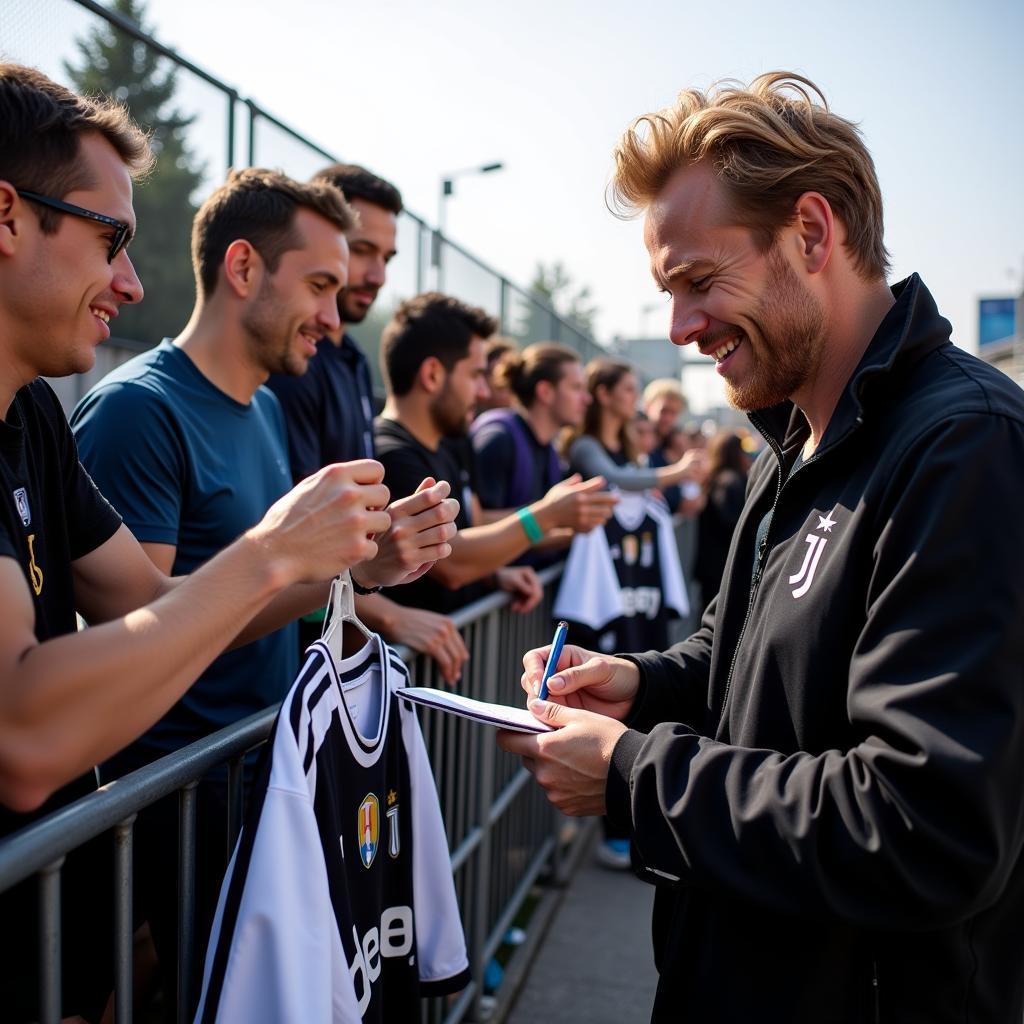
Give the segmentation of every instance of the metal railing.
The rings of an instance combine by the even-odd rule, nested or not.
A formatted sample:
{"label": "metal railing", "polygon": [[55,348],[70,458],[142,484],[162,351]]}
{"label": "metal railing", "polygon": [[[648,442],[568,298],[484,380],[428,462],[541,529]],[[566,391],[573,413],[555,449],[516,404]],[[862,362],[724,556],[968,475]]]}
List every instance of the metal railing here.
{"label": "metal railing", "polygon": [[[162,173],[159,152],[155,175],[135,188],[139,228],[131,254],[149,294],[138,307],[124,307],[114,328],[119,334],[99,350],[102,364],[92,374],[66,379],[57,385],[60,398],[69,409],[97,378],[137,351],[181,330],[194,300],[187,231],[199,201],[220,182],[228,168],[243,163],[277,168],[301,180],[340,157],[306,137],[234,88],[164,45],[138,25],[94,0],[5,0],[0,6],[0,58],[36,66],[55,80],[72,87],[88,65],[79,45],[106,41],[109,55],[143,48],[130,62],[132,83],[101,79],[102,87],[132,105],[149,84],[173,73],[172,96],[154,113],[154,124],[165,123],[175,113],[183,123],[174,143],[195,187],[174,187]],[[388,282],[366,320],[351,331],[367,352],[378,385],[377,355],[381,329],[401,300],[430,288],[440,288],[499,317],[501,331],[525,344],[554,339],[577,349],[584,361],[605,352],[584,329],[446,237],[410,211],[399,216],[397,255],[389,265]],[[390,168],[372,168],[390,178]],[[346,156],[359,162],[358,151]]]}
{"label": "metal railing", "polygon": [[[61,1019],[61,868],[66,855],[102,833],[113,831],[115,1010],[118,1024],[132,1021],[132,848],[134,820],[139,812],[171,793],[179,793],[178,1016],[190,1021],[198,996],[189,981],[202,937],[193,935],[195,822],[195,789],[199,781],[220,766],[228,765],[228,842],[233,847],[242,825],[242,765],[246,753],[267,740],[277,711],[270,708],[113,782],[0,842],[0,893],[35,874],[39,884],[40,963],[39,968],[40,1020],[45,1024]],[[437,784],[474,980],[456,999],[424,1001],[423,1020],[448,1024],[485,1018],[481,1003],[485,970],[531,886],[543,871],[561,875],[557,831],[562,821],[518,761],[498,750],[492,731],[464,719],[421,708],[421,726]],[[520,676],[522,652],[549,641],[552,584],[561,573],[561,565],[544,570],[545,598],[530,614],[512,614],[507,593],[492,594],[452,615],[471,653],[458,688],[462,693],[485,701],[521,704]],[[438,685],[436,664],[428,658],[399,648],[417,685]],[[588,833],[580,831],[576,841],[585,841]]]}

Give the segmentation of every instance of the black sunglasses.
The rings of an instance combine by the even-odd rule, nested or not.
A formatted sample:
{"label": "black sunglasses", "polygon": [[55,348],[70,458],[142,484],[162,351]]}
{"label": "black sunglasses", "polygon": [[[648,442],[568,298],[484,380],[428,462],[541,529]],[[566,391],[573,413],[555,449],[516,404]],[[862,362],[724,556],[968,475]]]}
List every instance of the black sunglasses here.
{"label": "black sunglasses", "polygon": [[108,216],[71,204],[30,191],[18,189],[17,194],[24,198],[59,211],[92,220],[111,227],[115,230],[107,255],[108,263],[112,263],[114,259],[125,247],[132,238],[130,225]]}

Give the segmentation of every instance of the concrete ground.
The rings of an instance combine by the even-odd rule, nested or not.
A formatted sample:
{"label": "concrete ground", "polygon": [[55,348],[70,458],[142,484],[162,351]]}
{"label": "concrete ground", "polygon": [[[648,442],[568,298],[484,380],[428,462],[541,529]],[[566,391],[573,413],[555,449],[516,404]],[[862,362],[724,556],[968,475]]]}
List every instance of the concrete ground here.
{"label": "concrete ground", "polygon": [[534,961],[526,981],[506,1020],[507,1024],[638,1024],[649,1021],[657,979],[651,950],[650,925],[654,889],[627,871],[614,871],[598,866],[590,855],[576,873]]}

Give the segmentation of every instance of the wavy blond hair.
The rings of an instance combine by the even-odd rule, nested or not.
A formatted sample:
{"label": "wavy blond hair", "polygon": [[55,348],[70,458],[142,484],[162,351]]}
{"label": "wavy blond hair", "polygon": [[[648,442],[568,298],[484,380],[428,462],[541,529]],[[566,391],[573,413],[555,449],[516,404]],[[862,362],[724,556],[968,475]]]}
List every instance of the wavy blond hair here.
{"label": "wavy blond hair", "polygon": [[796,200],[807,191],[822,194],[846,229],[846,248],[859,275],[868,280],[886,276],[890,263],[883,241],[882,199],[874,165],[856,125],[830,112],[822,92],[807,78],[787,71],[775,71],[759,75],[747,87],[730,79],[717,82],[706,92],[692,89],[681,92],[673,106],[636,118],[614,150],[615,170],[609,191],[609,206],[618,216],[633,217],[651,204],[676,170],[708,159],[727,188],[740,222],[752,229],[762,250],[770,249],[780,229],[792,221]]}

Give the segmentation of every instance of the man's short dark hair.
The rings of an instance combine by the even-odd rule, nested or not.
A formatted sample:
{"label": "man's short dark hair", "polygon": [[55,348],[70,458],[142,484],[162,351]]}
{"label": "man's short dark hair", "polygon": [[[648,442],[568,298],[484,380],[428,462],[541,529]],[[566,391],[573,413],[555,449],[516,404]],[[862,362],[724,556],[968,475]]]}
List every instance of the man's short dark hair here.
{"label": "man's short dark hair", "polygon": [[359,199],[376,205],[397,216],[403,209],[403,201],[400,192],[394,185],[359,165],[351,164],[333,164],[316,173],[312,180],[329,182],[342,191],[347,201]]}
{"label": "man's short dark hair", "polygon": [[[10,63],[0,63],[0,178],[17,188],[60,199],[73,191],[94,186],[88,167],[80,157],[80,138],[86,132],[96,132],[111,144],[135,179],[150,171],[154,160],[148,137],[133,121],[124,107],[103,99],[81,97],[34,69]],[[61,214],[57,211],[33,204],[43,233],[51,234],[57,230]]]}
{"label": "man's short dark hair", "polygon": [[298,208],[308,209],[327,220],[342,232],[348,232],[355,224],[355,215],[338,189],[325,181],[297,182],[276,171],[258,168],[229,171],[227,180],[203,204],[194,218],[192,233],[192,259],[199,295],[207,297],[213,293],[227,249],[235,240],[244,239],[254,247],[271,273],[275,272],[283,253],[302,244],[294,223]]}
{"label": "man's short dark hair", "polygon": [[380,353],[381,368],[389,393],[399,397],[409,394],[422,363],[429,357],[436,357],[447,371],[451,371],[458,361],[467,357],[473,337],[486,339],[497,330],[497,320],[480,308],[470,306],[452,297],[433,291],[403,301],[383,330]]}

